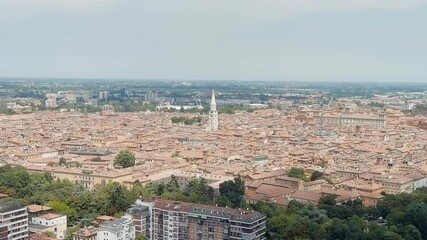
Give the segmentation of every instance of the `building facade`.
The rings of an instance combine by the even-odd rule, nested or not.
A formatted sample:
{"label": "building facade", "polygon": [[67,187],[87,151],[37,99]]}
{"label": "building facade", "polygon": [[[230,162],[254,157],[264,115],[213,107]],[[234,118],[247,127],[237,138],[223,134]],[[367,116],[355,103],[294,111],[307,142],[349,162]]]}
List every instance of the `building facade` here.
{"label": "building facade", "polygon": [[74,233],[73,234],[73,240],[97,240],[97,229],[93,227],[88,227],[90,228],[83,228]]}
{"label": "building facade", "polygon": [[135,227],[130,216],[126,216],[114,221],[107,221],[105,222],[98,228],[97,237],[98,240],[131,240],[135,239]]}
{"label": "building facade", "polygon": [[16,206],[0,206],[0,240],[24,240],[28,239],[28,215],[26,207]]}
{"label": "building facade", "polygon": [[41,232],[49,231],[54,233],[57,239],[64,239],[66,234],[67,224],[67,216],[53,213],[48,213],[38,216],[32,217],[31,219],[30,232],[33,232],[37,233],[38,232],[43,233]]}
{"label": "building facade", "polygon": [[[258,240],[265,239],[266,223],[266,219],[265,215],[253,211],[214,206],[158,199],[151,199],[147,201],[143,201],[139,199],[129,211],[132,216],[133,221],[137,228],[142,230],[137,233],[141,233],[150,239],[180,240],[231,239]],[[141,221],[141,215],[144,220]]]}
{"label": "building facade", "polygon": [[110,94],[109,91],[99,91],[99,99],[104,100],[108,100]]}
{"label": "building facade", "polygon": [[363,114],[346,112],[342,113],[337,113],[322,112],[319,116],[314,116],[318,121],[321,127],[362,127],[377,128],[382,129],[387,126],[387,117],[385,113],[381,112],[377,114]]}
{"label": "building facade", "polygon": [[49,93],[50,94],[46,94],[46,98],[47,98],[45,102],[45,106],[48,108],[54,108],[58,107],[57,100],[57,94]]}
{"label": "building facade", "polygon": [[135,227],[135,232],[141,234],[145,236],[150,236],[150,230],[151,232],[150,225],[151,218],[150,214],[151,210],[150,210],[148,205],[144,205],[141,200],[142,199],[137,199],[136,204],[129,209],[128,212],[131,216],[132,217],[132,221]]}

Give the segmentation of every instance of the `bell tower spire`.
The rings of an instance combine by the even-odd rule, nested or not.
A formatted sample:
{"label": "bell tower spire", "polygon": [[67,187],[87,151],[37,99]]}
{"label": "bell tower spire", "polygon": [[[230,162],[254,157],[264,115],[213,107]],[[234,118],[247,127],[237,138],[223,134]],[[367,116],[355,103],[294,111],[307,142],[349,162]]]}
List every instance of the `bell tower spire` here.
{"label": "bell tower spire", "polygon": [[218,130],[218,115],[216,101],[215,96],[215,92],[216,91],[212,90],[212,96],[210,105],[209,118],[209,124],[207,128],[207,131],[214,131]]}
{"label": "bell tower spire", "polygon": [[215,94],[214,90],[212,90],[212,94],[210,106],[210,111],[216,111],[216,103]]}

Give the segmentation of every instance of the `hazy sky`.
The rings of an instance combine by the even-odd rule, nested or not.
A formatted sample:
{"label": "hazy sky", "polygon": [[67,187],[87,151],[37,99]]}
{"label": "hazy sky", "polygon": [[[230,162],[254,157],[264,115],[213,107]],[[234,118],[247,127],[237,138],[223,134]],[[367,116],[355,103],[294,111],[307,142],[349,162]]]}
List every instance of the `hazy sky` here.
{"label": "hazy sky", "polygon": [[359,80],[382,81],[427,81],[427,0],[149,0],[0,0],[0,77],[61,77],[116,78],[195,79],[300,80]]}

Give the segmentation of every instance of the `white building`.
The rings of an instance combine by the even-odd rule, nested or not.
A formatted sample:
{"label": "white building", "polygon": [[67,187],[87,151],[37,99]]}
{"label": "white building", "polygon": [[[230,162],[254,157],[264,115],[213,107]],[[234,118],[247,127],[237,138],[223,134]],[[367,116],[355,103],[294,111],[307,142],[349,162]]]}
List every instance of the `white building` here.
{"label": "white building", "polygon": [[50,94],[46,94],[47,101],[46,99],[45,104],[45,106],[48,108],[56,108],[58,106],[57,101],[57,94],[49,93]]}
{"label": "white building", "polygon": [[35,232],[39,233],[46,232],[53,232],[58,239],[64,239],[66,234],[67,224],[67,216],[53,213],[49,213],[35,217],[31,218],[30,232]]}
{"label": "white building", "polygon": [[112,105],[103,105],[101,108],[102,111],[101,112],[102,115],[105,116],[114,115],[114,106]]}
{"label": "white building", "polygon": [[217,131],[218,129],[219,122],[218,121],[218,115],[216,102],[215,97],[215,93],[213,89],[212,93],[212,97],[210,105],[209,117],[208,128],[207,126],[207,131]]}
{"label": "white building", "polygon": [[98,229],[97,238],[99,240],[131,240],[135,239],[135,227],[133,223],[132,222],[131,216],[125,216],[120,219],[115,221],[107,221],[102,224]]}
{"label": "white building", "polygon": [[427,187],[427,180],[426,176],[422,175],[421,176],[415,177],[413,180],[413,189],[416,190],[420,188]]}
{"label": "white building", "polygon": [[65,96],[66,101],[71,103],[75,103],[77,99],[77,98],[76,94],[72,93],[66,93]]}
{"label": "white building", "polygon": [[16,206],[0,206],[0,239],[19,240],[28,239],[28,215],[26,207]]}
{"label": "white building", "polygon": [[50,158],[54,158],[58,157],[58,151],[54,150],[50,151],[48,151],[42,152],[41,156],[43,159]]}
{"label": "white building", "polygon": [[109,91],[100,91],[99,94],[99,99],[104,100],[108,100],[109,96]]}

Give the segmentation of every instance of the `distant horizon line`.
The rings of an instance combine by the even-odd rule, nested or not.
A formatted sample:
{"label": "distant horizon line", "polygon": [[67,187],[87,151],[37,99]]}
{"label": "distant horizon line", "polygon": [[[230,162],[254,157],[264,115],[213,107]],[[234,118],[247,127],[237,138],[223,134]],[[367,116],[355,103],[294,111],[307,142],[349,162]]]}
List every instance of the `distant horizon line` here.
{"label": "distant horizon line", "polygon": [[196,81],[205,82],[229,82],[264,83],[326,83],[365,83],[388,84],[418,84],[427,85],[427,81],[420,81],[422,80],[408,82],[407,80],[389,80],[385,81],[371,80],[368,79],[364,80],[339,80],[335,79],[315,80],[304,79],[292,80],[280,80],[276,79],[268,80],[269,79],[261,80],[262,79],[256,80],[252,79],[248,80],[242,79],[192,79],[170,78],[117,78],[95,77],[0,77],[0,81],[9,80],[57,80],[61,81],[66,80],[77,80],[100,81],[135,81],[142,81],[147,82],[151,81],[174,82],[198,82]]}
{"label": "distant horizon line", "polygon": [[109,78],[105,77],[0,77],[0,81],[3,80],[85,80],[94,81],[98,80],[103,81],[157,81],[170,82],[168,81],[177,82],[216,82],[250,82],[257,83],[255,82],[266,83],[270,82],[279,83],[311,83],[315,82],[324,83],[362,83],[379,84],[383,83],[406,84],[422,84],[427,85],[427,78],[425,81],[419,80],[414,80],[410,81],[404,80],[380,80],[382,81],[374,80],[339,80],[335,79],[315,80],[304,79],[294,80],[262,79],[255,80],[253,79],[199,79],[169,78],[119,78],[113,77]]}

